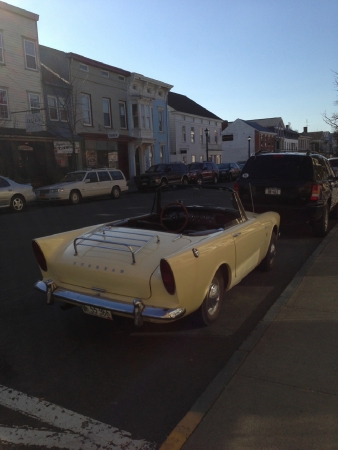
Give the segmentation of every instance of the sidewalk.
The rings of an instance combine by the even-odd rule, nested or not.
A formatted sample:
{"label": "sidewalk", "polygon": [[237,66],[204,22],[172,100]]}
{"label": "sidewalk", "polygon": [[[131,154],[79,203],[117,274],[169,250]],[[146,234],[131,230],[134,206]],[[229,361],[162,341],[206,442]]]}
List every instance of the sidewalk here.
{"label": "sidewalk", "polygon": [[162,446],[160,450],[246,450],[285,449],[289,450],[338,449],[338,225],[336,225],[299,272],[264,318],[211,384],[207,390],[177,426]]}

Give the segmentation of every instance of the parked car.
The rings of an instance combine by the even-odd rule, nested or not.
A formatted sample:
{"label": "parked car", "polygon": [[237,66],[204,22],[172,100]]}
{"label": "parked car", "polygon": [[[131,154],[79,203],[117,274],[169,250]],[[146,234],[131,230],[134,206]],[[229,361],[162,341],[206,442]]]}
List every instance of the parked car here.
{"label": "parked car", "polygon": [[162,186],[177,184],[181,184],[185,185],[188,184],[188,173],[187,166],[183,163],[162,163],[160,164],[152,165],[145,173],[134,177],[135,184],[139,191],[147,190],[145,189],[150,188],[156,188]]}
{"label": "parked car", "polygon": [[238,165],[235,163],[222,163],[217,165],[217,166],[219,170],[219,180],[222,181],[231,181],[237,179],[240,173],[240,169]]}
{"label": "parked car", "polygon": [[216,164],[212,162],[196,162],[188,165],[189,177],[189,181],[196,184],[200,185],[205,182],[213,182],[214,184],[218,183],[219,179],[219,170]]}
{"label": "parked car", "polygon": [[42,279],[36,282],[35,288],[44,293],[47,305],[57,301],[81,307],[85,313],[108,319],[116,315],[132,318],[137,326],[144,321],[163,323],[172,322],[193,313],[198,317],[202,324],[209,325],[217,319],[226,292],[236,285],[259,264],[265,270],[270,270],[274,264],[279,226],[279,215],[271,211],[260,215],[245,212],[237,194],[231,188],[215,186],[195,186],[189,185],[156,189],[152,210],[146,214],[45,237],[34,239],[32,243],[33,250],[41,271]]}
{"label": "parked car", "polygon": [[93,169],[78,171],[68,173],[59,183],[38,188],[35,192],[38,200],[43,201],[56,201],[67,200],[72,204],[77,204],[84,198],[95,197],[109,195],[114,199],[120,198],[121,193],[128,190],[127,182],[123,173],[117,169]]}
{"label": "parked car", "polygon": [[334,158],[329,158],[329,162],[336,176],[338,176],[338,158],[336,157],[332,157]]}
{"label": "parked car", "polygon": [[15,212],[20,212],[25,208],[26,204],[35,201],[36,197],[34,190],[31,184],[20,184],[6,177],[0,176],[0,208],[11,208]]}
{"label": "parked car", "polygon": [[327,159],[319,154],[301,153],[268,153],[250,157],[244,167],[238,180],[235,184],[235,188],[239,194],[245,208],[259,212],[271,210],[277,211],[281,216],[281,220],[293,220],[310,223],[316,235],[323,236],[328,232],[329,213],[336,214],[338,202],[338,181]]}
{"label": "parked car", "polygon": [[239,166],[240,170],[242,170],[246,162],[247,161],[237,161],[237,165]]}

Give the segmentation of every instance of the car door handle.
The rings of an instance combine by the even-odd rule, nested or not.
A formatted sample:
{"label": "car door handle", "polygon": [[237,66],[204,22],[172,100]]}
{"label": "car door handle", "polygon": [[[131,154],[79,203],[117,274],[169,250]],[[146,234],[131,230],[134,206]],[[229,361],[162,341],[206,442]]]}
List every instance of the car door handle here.
{"label": "car door handle", "polygon": [[242,234],[240,232],[238,233],[233,234],[233,237],[237,237]]}

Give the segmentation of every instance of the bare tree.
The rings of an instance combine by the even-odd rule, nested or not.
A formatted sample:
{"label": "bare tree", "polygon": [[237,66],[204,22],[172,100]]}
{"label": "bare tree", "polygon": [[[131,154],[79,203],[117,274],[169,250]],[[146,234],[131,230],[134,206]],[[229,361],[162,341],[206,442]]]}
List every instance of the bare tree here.
{"label": "bare tree", "polygon": [[[333,115],[329,115],[325,112],[322,116],[323,116],[323,120],[329,125],[330,125],[332,129],[335,134],[337,140],[338,130],[338,112],[335,112],[331,114]],[[337,90],[338,92],[338,72],[334,72],[334,78],[335,76],[334,82],[335,90]],[[338,100],[337,100],[333,103],[338,106]]]}

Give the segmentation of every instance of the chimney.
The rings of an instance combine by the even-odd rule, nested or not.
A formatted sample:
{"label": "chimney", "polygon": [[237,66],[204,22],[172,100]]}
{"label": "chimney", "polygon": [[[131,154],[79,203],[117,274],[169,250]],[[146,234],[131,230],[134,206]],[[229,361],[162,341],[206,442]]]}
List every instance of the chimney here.
{"label": "chimney", "polygon": [[303,128],[304,131],[302,132],[307,133],[308,131],[308,127],[303,127]]}
{"label": "chimney", "polygon": [[229,124],[227,120],[224,120],[222,123],[222,127],[221,125],[222,131],[227,128]]}

